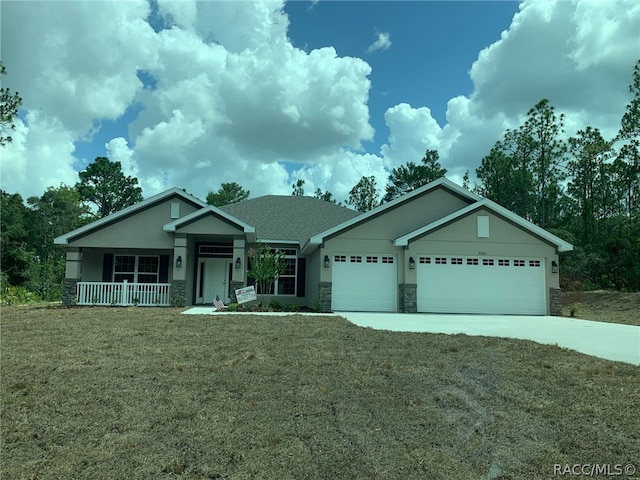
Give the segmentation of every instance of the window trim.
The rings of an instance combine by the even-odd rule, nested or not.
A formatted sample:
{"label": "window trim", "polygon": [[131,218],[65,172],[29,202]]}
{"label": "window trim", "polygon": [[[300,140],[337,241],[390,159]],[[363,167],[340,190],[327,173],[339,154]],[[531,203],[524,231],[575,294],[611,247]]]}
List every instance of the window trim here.
{"label": "window trim", "polygon": [[[147,284],[160,284],[160,276],[161,262],[160,255],[147,255],[125,254],[114,254],[112,272],[112,278],[114,283],[123,283],[124,280],[116,281],[116,275],[133,275],[133,281],[129,283],[139,283],[139,275],[155,275],[157,281],[153,282],[141,282]],[[131,272],[116,271],[116,267],[118,263],[117,258],[120,257],[135,257],[134,266],[134,270]],[[139,272],[140,258],[157,258],[157,272]]]}

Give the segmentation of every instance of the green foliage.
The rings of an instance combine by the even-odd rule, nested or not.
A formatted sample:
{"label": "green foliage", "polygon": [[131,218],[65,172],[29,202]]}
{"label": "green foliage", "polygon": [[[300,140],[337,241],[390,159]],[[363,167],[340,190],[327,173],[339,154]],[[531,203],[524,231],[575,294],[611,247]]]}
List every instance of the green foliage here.
{"label": "green foliage", "polygon": [[413,162],[409,162],[405,165],[393,169],[388,179],[389,184],[386,187],[386,193],[383,199],[384,202],[388,202],[422,186],[446,175],[447,171],[439,162],[439,155],[437,151],[433,150],[427,150],[419,165],[417,165]]}
{"label": "green foliage", "polygon": [[376,180],[374,176],[367,177],[363,176],[357,184],[351,189],[348,199],[346,203],[352,206],[357,210],[361,212],[369,211],[379,205],[378,200],[378,192]]}
{"label": "green foliage", "polygon": [[292,188],[293,190],[291,195],[294,196],[304,196],[304,188],[305,180],[298,178],[294,184],[293,183]]}
{"label": "green foliage", "polygon": [[217,192],[210,191],[207,195],[206,200],[207,204],[218,207],[242,201],[248,199],[250,195],[250,191],[243,189],[237,182],[233,182],[229,183],[222,183],[221,188],[219,188]]}
{"label": "green foliage", "polygon": [[[12,142],[12,137],[7,135],[7,131],[11,131],[15,129],[14,119],[18,114],[18,109],[22,102],[22,99],[17,92],[13,93],[6,87],[2,87],[0,90],[0,146],[4,146],[8,143]],[[0,76],[6,74],[6,68],[0,60]]]}
{"label": "green foliage", "polygon": [[138,178],[124,175],[120,162],[111,162],[107,157],[97,157],[94,162],[89,165],[85,171],[79,172],[80,182],[76,184],[76,188],[82,200],[93,204],[98,208],[98,217],[104,217],[142,200],[142,190],[138,185]]}
{"label": "green foliage", "polygon": [[0,293],[0,305],[21,305],[39,302],[42,299],[37,295],[26,288],[21,286],[8,286],[5,290],[4,287]]}
{"label": "green foliage", "polygon": [[274,284],[277,278],[284,270],[287,264],[282,251],[274,249],[267,245],[260,245],[258,249],[250,249],[248,253],[249,259],[249,268],[247,272],[248,277],[254,279],[256,284],[258,294],[265,295],[268,299],[274,288]]}
{"label": "green foliage", "polygon": [[314,194],[314,197],[331,203],[338,204],[339,204],[335,198],[334,198],[332,193],[328,191],[322,192],[321,188],[317,188]]}

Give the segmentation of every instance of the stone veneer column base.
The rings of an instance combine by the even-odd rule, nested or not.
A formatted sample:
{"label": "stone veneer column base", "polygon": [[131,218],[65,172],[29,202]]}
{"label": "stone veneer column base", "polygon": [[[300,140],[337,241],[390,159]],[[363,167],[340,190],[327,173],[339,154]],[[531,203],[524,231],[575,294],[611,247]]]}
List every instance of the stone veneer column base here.
{"label": "stone veneer column base", "polygon": [[319,307],[321,312],[327,312],[331,311],[332,297],[332,282],[320,282],[318,285],[318,301]]}
{"label": "stone veneer column base", "polygon": [[171,306],[183,307],[187,304],[186,291],[186,281],[180,280],[173,280],[171,286]]}
{"label": "stone veneer column base", "polygon": [[76,278],[64,278],[63,285],[62,306],[72,306],[76,304],[77,300],[77,283],[82,279]]}
{"label": "stone veneer column base", "polygon": [[398,288],[399,302],[399,311],[406,313],[417,313],[417,284],[399,284]]}
{"label": "stone veneer column base", "polygon": [[235,292],[235,290],[239,289],[244,287],[244,283],[239,281],[231,281],[230,284],[230,290],[229,294],[230,300],[233,303],[237,303],[237,298]]}
{"label": "stone veneer column base", "polygon": [[560,288],[549,288],[549,307],[550,315],[555,316],[562,316],[562,297]]}

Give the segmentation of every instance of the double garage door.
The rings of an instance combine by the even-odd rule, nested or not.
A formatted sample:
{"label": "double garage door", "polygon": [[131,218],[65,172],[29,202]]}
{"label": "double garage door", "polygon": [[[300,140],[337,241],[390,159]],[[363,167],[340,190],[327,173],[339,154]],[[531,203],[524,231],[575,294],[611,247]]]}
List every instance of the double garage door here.
{"label": "double garage door", "polygon": [[417,260],[417,309],[423,312],[450,313],[519,314],[541,315],[546,313],[546,302],[544,260],[536,258],[480,257],[442,256],[420,256]]}
{"label": "double garage door", "polygon": [[[416,260],[417,286],[417,308],[418,312],[453,313],[520,314],[542,315],[546,313],[546,299],[544,259],[535,258],[438,256],[418,256]],[[338,311],[397,311],[398,303],[397,256],[385,254],[358,254],[333,255],[332,270],[332,309]]]}

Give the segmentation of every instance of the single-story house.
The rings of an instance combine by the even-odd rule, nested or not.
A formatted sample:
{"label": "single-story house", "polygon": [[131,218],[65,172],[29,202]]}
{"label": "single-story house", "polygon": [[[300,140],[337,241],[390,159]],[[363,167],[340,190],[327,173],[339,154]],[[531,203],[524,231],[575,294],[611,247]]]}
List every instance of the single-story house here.
{"label": "single-story house", "polygon": [[275,283],[272,299],[284,304],[299,304],[327,311],[368,311],[560,315],[561,306],[558,269],[559,254],[573,249],[572,245],[495,203],[442,178],[363,214],[316,198],[301,196],[265,196],[215,208],[175,187],[54,239],[56,244],[66,246],[66,269],[63,304],[91,304],[184,305],[211,304],[216,297],[226,303],[235,301],[235,290],[252,283],[247,274],[249,250],[265,244],[284,253],[288,265]]}

